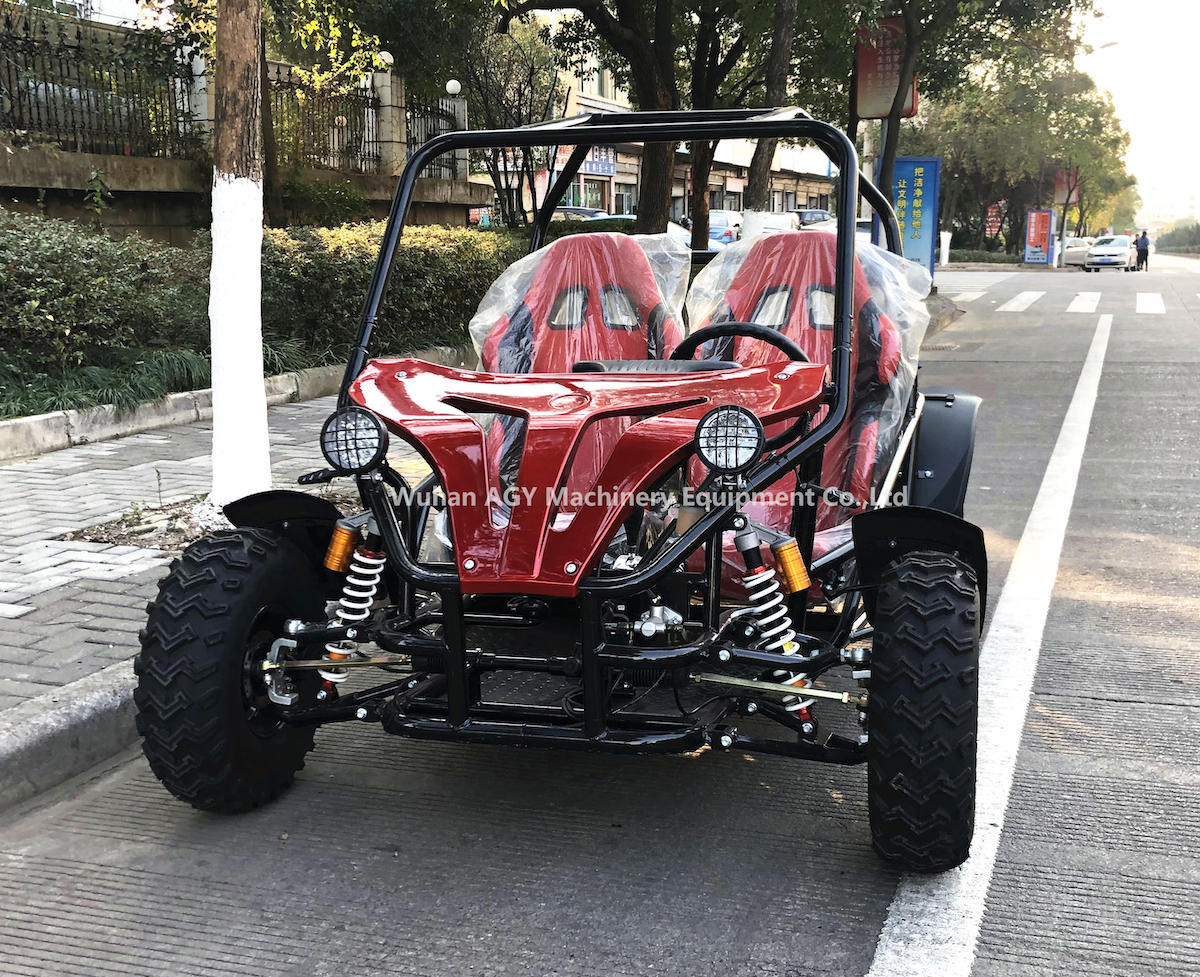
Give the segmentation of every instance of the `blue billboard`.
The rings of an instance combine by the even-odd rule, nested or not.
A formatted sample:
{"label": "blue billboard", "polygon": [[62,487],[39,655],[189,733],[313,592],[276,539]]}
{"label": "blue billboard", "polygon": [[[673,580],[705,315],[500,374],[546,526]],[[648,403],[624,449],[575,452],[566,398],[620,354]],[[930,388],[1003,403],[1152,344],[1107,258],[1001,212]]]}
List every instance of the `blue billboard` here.
{"label": "blue billboard", "polygon": [[932,157],[897,157],[895,161],[892,191],[892,198],[899,223],[905,257],[923,266],[933,275],[935,270],[939,225],[938,214],[941,159]]}

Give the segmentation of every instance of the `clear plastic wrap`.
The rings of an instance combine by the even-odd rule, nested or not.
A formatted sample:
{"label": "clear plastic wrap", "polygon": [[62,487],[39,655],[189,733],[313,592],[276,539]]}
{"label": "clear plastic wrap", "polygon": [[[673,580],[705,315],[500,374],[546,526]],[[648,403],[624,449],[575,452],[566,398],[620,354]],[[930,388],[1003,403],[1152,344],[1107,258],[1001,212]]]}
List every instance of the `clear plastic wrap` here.
{"label": "clear plastic wrap", "polygon": [[[638,236],[606,232],[570,234],[515,262],[490,286],[468,328],[485,371],[496,373],[570,373],[575,363],[589,360],[660,359],[681,340],[682,304],[687,288],[691,254],[686,246],[665,234]],[[494,498],[502,498],[516,483],[524,441],[524,418],[498,415],[485,421]],[[597,421],[586,430],[572,463],[567,489],[568,498],[591,489],[609,452],[632,420],[623,417]],[[493,519],[499,522],[507,520],[507,505],[494,506]],[[562,508],[560,518],[570,517],[570,509]]]}
{"label": "clear plastic wrap", "polygon": [[[827,551],[844,532],[836,532],[858,511],[873,502],[895,450],[916,371],[916,359],[929,319],[922,300],[929,290],[929,277],[920,268],[873,245],[860,245],[854,271],[855,315],[851,365],[852,387],[848,420],[825,447],[821,486],[849,493],[859,504],[818,503],[815,557]],[[804,350],[812,362],[829,364],[832,360],[836,235],[819,231],[799,231],[764,235],[740,241],[725,249],[695,278],[686,303],[692,329],[723,321],[753,322],[780,330]],[[791,475],[765,490],[769,499],[751,501],[746,510],[752,521],[784,533],[789,530],[792,506],[787,500],[796,483]],[[752,366],[779,360],[781,353],[767,344],[740,337],[706,345],[702,355]],[[744,567],[738,554],[726,545],[724,559],[728,589],[736,594]]]}
{"label": "clear plastic wrap", "polygon": [[485,371],[502,373],[569,372],[576,362],[598,359],[636,359],[659,358],[679,341],[682,305],[687,286],[691,255],[687,247],[665,234],[637,236],[606,232],[571,234],[513,263],[489,288],[468,328]]}

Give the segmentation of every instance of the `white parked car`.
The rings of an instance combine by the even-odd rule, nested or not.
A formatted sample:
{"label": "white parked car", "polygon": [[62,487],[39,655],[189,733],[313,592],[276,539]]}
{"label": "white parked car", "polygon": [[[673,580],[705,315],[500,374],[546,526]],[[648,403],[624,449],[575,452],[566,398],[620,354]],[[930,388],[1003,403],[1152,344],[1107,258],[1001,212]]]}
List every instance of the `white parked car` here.
{"label": "white parked car", "polygon": [[1064,267],[1076,266],[1086,268],[1088,251],[1095,239],[1079,237],[1071,237],[1064,240],[1062,247],[1063,262]]}
{"label": "white parked car", "polygon": [[1120,268],[1127,272],[1136,269],[1137,257],[1136,247],[1128,235],[1111,235],[1099,237],[1087,251],[1084,270],[1089,272],[1098,271],[1103,268]]}
{"label": "white parked car", "polygon": [[802,225],[798,214],[794,212],[775,212],[745,211],[744,221],[741,233],[746,237],[756,235],[799,230]]}

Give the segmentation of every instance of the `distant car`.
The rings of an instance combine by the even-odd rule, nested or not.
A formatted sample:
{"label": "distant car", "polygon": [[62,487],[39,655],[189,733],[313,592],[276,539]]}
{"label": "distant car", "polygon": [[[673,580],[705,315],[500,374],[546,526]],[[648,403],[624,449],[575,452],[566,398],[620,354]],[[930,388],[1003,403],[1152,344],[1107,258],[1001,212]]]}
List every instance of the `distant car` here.
{"label": "distant car", "polygon": [[709,238],[723,245],[727,245],[740,239],[743,223],[743,216],[740,212],[728,210],[711,210],[709,216]]}
{"label": "distant car", "polygon": [[1137,257],[1136,247],[1128,235],[1110,235],[1098,238],[1087,250],[1084,268],[1087,272],[1098,271],[1103,268],[1120,268],[1127,272],[1136,269]]}
{"label": "distant car", "polygon": [[[633,233],[635,219],[634,215],[603,215],[594,217],[582,218],[589,226],[589,231],[609,231],[623,233]],[[691,231],[680,224],[670,220],[667,225],[666,232],[672,239],[681,242],[690,249],[691,245]],[[713,252],[723,250],[724,245],[710,239],[708,251]]]}
{"label": "distant car", "polygon": [[779,212],[762,212],[746,211],[745,218],[742,228],[742,234],[773,234],[782,230],[800,230],[800,218],[794,211],[783,214]]}
{"label": "distant car", "polygon": [[[865,218],[856,221],[856,245],[872,244],[873,218]],[[831,233],[836,233],[838,229],[836,218],[830,218],[802,226],[802,230],[816,230]]]}
{"label": "distant car", "polygon": [[552,220],[582,220],[595,217],[610,216],[608,212],[600,208],[577,206],[560,206],[555,209]]}
{"label": "distant car", "polygon": [[1088,251],[1094,239],[1075,237],[1065,239],[1062,246],[1063,262],[1064,267],[1075,266],[1086,268]]}
{"label": "distant car", "polygon": [[795,211],[802,226],[806,226],[834,219],[833,216],[828,210],[820,209],[802,209]]}

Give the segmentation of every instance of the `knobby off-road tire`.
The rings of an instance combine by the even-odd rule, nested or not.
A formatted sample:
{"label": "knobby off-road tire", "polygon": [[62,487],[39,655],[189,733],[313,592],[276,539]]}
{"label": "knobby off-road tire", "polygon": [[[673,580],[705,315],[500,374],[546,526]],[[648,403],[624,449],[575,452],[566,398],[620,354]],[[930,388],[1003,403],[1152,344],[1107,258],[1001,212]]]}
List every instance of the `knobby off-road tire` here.
{"label": "knobby off-road tire", "polygon": [[[264,530],[243,529],[212,534],[188,547],[160,585],[157,597],[147,605],[148,623],[140,635],[141,651],[135,661],[137,725],[151,769],[172,794],[199,809],[224,813],[243,812],[271,800],[291,784],[313,744],[314,727],[294,727],[281,723],[252,664],[262,659],[286,618],[323,619],[324,603],[315,572],[298,549],[284,539]],[[300,688],[302,701],[312,701],[320,678],[307,672]]]}
{"label": "knobby off-road tire", "polygon": [[868,708],[868,802],[873,845],[882,856],[914,872],[941,872],[961,864],[969,854],[974,824],[978,698],[978,591],[973,571],[954,557],[936,551],[909,554],[885,571],[877,593]]}

